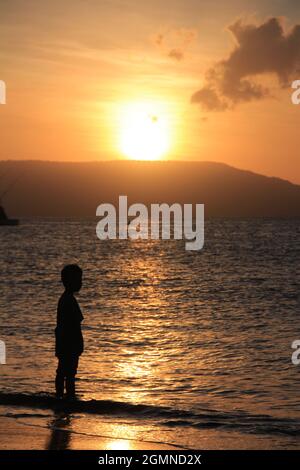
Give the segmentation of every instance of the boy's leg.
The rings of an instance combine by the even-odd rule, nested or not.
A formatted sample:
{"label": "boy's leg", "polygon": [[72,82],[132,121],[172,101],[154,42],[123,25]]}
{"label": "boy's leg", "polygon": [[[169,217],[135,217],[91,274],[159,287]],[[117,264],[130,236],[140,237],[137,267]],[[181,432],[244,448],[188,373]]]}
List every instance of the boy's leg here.
{"label": "boy's leg", "polygon": [[68,398],[72,398],[75,397],[75,391],[76,393],[75,386],[75,376],[70,376],[70,375],[66,377],[66,393]]}
{"label": "boy's leg", "polygon": [[65,372],[64,361],[62,357],[57,358],[59,359],[58,366],[56,372],[55,386],[56,390],[56,395],[58,398],[62,398],[64,393],[64,388]]}
{"label": "boy's leg", "polygon": [[68,359],[68,365],[66,373],[66,389],[67,397],[72,398],[76,397],[75,396],[75,378],[77,371],[78,366],[79,356],[73,356]]}

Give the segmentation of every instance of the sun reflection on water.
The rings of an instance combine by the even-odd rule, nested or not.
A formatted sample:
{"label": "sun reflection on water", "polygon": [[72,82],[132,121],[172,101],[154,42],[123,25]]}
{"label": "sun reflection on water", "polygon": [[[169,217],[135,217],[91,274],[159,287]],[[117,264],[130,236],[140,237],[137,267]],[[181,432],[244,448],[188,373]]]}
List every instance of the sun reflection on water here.
{"label": "sun reflection on water", "polygon": [[109,442],[107,446],[107,450],[130,450],[134,447],[132,447],[130,441],[119,439],[117,440],[113,440]]}

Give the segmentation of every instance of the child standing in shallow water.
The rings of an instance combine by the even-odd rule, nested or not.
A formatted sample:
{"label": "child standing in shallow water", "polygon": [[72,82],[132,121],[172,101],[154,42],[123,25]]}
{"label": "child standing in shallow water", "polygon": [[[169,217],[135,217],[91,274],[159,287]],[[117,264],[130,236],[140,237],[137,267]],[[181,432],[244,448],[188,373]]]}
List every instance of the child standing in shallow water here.
{"label": "child standing in shallow water", "polygon": [[75,398],[75,377],[77,372],[79,357],[82,353],[84,348],[83,343],[83,338],[81,330],[81,324],[83,317],[80,308],[76,299],[74,293],[79,292],[82,286],[82,271],[80,267],[74,264],[71,264],[64,267],[61,273],[61,279],[64,286],[65,290],[58,302],[57,315],[57,325],[55,331],[55,354],[58,359],[58,367],[56,373],[55,385],[57,398],[62,398],[64,394],[64,389],[66,386],[66,394],[67,398]]}

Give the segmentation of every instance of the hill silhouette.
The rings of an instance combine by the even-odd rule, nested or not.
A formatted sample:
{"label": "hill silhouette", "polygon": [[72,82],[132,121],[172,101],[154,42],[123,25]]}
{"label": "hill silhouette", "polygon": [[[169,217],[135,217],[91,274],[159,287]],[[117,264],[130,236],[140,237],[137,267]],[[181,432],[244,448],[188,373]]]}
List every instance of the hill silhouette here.
{"label": "hill silhouette", "polygon": [[23,217],[40,216],[95,216],[96,208],[100,203],[109,202],[118,205],[118,195],[127,195],[129,204],[136,202],[148,204],[165,202],[169,204],[176,202],[183,203],[204,203],[206,216],[231,217],[300,217],[300,186],[278,178],[273,178],[234,168],[221,163],[207,162],[162,161],[154,162],[130,161],[73,162],[15,161],[0,161],[0,191],[18,176],[18,181],[2,201],[10,215]]}

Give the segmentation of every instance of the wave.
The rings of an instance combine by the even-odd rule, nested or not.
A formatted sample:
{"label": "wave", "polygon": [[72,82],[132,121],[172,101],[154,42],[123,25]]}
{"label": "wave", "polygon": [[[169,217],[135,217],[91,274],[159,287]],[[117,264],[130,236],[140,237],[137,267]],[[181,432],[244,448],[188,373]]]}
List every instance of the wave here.
{"label": "wave", "polygon": [[44,409],[50,409],[54,411],[77,412],[92,414],[122,416],[137,418],[145,418],[158,420],[160,425],[171,427],[178,427],[187,426],[200,429],[207,429],[222,428],[225,430],[237,431],[254,434],[277,434],[293,436],[298,436],[300,433],[300,419],[274,417],[269,415],[259,414],[252,414],[242,411],[223,412],[211,409],[204,409],[199,412],[195,412],[179,409],[143,404],[137,404],[107,400],[76,400],[72,401],[56,399],[55,396],[43,392],[35,394],[11,393],[4,393],[0,392],[0,405],[5,405]]}
{"label": "wave", "polygon": [[41,392],[36,394],[10,393],[4,393],[0,392],[0,405],[23,406],[25,407],[44,408],[55,410],[66,410],[72,412],[81,412],[99,414],[129,414],[135,416],[164,417],[172,417],[174,415],[171,409],[149,405],[137,404],[107,400],[76,400],[58,399],[53,395]]}

